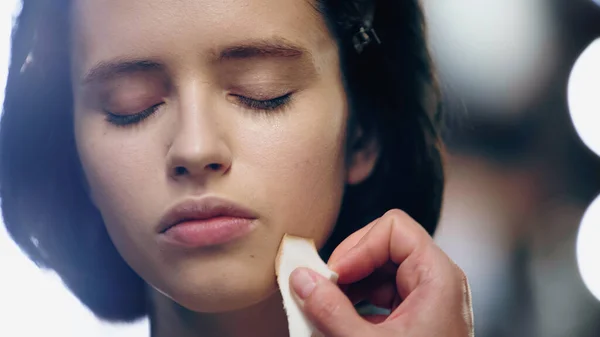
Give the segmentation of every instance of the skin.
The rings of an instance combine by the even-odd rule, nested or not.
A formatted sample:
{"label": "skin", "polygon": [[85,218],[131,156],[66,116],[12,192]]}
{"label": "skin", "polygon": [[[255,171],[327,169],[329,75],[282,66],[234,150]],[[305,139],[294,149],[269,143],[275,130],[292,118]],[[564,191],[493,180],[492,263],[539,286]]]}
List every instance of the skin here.
{"label": "skin", "polygon": [[[352,147],[360,130],[348,130],[349,112],[340,74],[338,50],[322,19],[307,0],[180,0],[74,0],[73,15],[72,67],[76,142],[92,200],[102,215],[108,232],[123,258],[148,283],[148,296],[153,305],[152,336],[287,336],[287,323],[275,282],[274,259],[283,233],[314,238],[319,248],[325,243],[337,219],[345,185],[359,183],[369,176],[377,160],[376,141],[364,148]],[[162,245],[156,229],[167,210],[181,201],[215,195],[245,206],[257,214],[256,227],[248,236],[223,245],[204,249],[182,250]],[[352,336],[322,323],[328,320],[345,327],[345,320],[364,333],[366,322],[347,308],[351,301],[332,284],[316,281],[303,306],[314,323],[330,336]],[[352,284],[380,270],[388,270],[385,254],[365,268],[360,254],[344,264],[334,266],[345,283]],[[428,307],[440,309],[431,313],[432,320],[441,312],[458,312],[471,306],[456,295],[450,300],[436,294],[462,290],[462,283],[451,282],[440,288],[429,288]],[[378,248],[390,250],[416,235],[424,242],[423,232],[407,231],[405,241],[390,240],[392,231],[375,236],[365,234],[372,225],[345,240],[332,259],[356,244],[358,236],[391,242]],[[463,275],[440,250],[436,259],[420,259],[415,268],[430,268],[431,260],[439,273],[452,280]],[[291,94],[285,105],[275,110],[264,111],[248,101],[273,99]],[[129,125],[114,125],[120,116],[146,111],[149,117]],[[408,293],[388,282],[387,290],[378,292],[390,302]],[[450,329],[444,315],[437,335],[458,336],[467,329]],[[411,321],[428,327],[433,326],[422,319]],[[360,275],[346,275],[352,270],[361,271]],[[324,308],[316,298],[323,298]]]}

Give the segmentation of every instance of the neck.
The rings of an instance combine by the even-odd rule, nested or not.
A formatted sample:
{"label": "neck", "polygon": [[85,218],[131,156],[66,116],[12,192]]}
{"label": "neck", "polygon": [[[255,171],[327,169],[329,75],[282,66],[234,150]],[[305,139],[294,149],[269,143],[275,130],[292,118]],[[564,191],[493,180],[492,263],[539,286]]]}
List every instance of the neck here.
{"label": "neck", "polygon": [[149,294],[152,307],[150,316],[151,328],[151,337],[211,337],[215,336],[224,337],[256,337],[261,336],[288,337],[287,319],[283,307],[280,293],[276,292],[268,298],[261,302],[246,308],[230,312],[216,313],[202,313],[194,312],[182,307],[156,290],[152,289]]}

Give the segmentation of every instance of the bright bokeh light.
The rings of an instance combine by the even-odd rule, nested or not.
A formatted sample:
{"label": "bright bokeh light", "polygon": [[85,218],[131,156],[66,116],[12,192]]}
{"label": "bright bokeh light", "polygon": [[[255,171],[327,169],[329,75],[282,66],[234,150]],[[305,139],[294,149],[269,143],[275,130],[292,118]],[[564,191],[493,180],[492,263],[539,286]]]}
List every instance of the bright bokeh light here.
{"label": "bright bokeh light", "polygon": [[[600,39],[597,39],[586,48],[574,65],[568,82],[568,96],[569,108],[573,125],[582,141],[593,151],[600,156],[600,97],[598,89],[600,88]],[[593,295],[600,300],[600,196],[589,206],[585,213],[580,226],[577,242],[577,260],[580,273],[584,283]]]}
{"label": "bright bokeh light", "polygon": [[568,86],[568,99],[571,118],[574,126],[579,136],[582,140],[591,150],[600,155],[600,39],[597,39],[583,52],[576,62],[571,73]]}
{"label": "bright bokeh light", "polygon": [[444,83],[454,93],[470,102],[491,107],[505,115],[512,113],[521,113],[530,100],[540,93],[548,79],[555,60],[555,38],[549,1],[545,0],[512,0],[492,1],[470,0],[424,0],[433,52],[437,66],[445,79]]}
{"label": "bright bokeh light", "polygon": [[[130,325],[112,325],[100,322],[66,289],[57,275],[51,272],[41,270],[30,261],[26,257],[9,237],[5,229],[4,224],[0,222],[0,300],[0,336],[11,336],[20,337],[24,336],[101,337],[140,337],[149,335],[148,328],[145,321]],[[10,35],[12,24],[12,15],[17,10],[18,0],[0,0],[0,101],[4,101],[4,91],[9,61]]]}
{"label": "bright bokeh light", "polygon": [[580,273],[584,283],[593,295],[600,300],[600,210],[600,196],[598,196],[585,213],[579,231],[577,241],[577,260]]}

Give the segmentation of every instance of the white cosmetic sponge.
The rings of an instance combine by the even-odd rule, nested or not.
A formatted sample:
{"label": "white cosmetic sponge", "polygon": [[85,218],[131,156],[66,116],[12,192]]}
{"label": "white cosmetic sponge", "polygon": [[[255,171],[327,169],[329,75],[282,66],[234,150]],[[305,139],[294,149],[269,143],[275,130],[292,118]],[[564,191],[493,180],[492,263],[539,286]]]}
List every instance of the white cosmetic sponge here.
{"label": "white cosmetic sponge", "polygon": [[277,256],[275,265],[277,280],[282,297],[285,310],[287,314],[289,331],[289,337],[308,337],[315,336],[318,332],[304,315],[300,308],[295,296],[290,288],[290,275],[297,267],[305,267],[317,272],[333,282],[337,282],[338,276],[335,272],[331,271],[326,264],[320,257],[313,240],[285,234],[281,242]]}

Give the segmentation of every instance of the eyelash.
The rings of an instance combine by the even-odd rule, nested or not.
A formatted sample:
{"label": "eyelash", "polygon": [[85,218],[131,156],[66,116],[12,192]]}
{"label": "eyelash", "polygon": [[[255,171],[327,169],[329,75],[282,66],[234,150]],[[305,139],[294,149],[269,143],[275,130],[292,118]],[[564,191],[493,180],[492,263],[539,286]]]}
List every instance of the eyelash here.
{"label": "eyelash", "polygon": [[292,97],[292,93],[287,93],[287,94],[272,99],[264,100],[258,100],[238,95],[231,95],[238,99],[238,104],[244,107],[254,111],[265,113],[273,112],[277,112],[281,110],[287,106],[290,102]]}
{"label": "eyelash", "polygon": [[126,115],[115,114],[108,111],[106,118],[108,122],[117,126],[126,126],[136,124],[147,118],[155,112],[160,106],[165,103],[159,103],[148,108],[138,113]]}
{"label": "eyelash", "polygon": [[[266,100],[257,100],[238,95],[231,95],[237,99],[239,104],[251,110],[266,113],[279,111],[286,107],[290,102],[292,97],[292,93],[289,93],[282,96]],[[158,108],[165,103],[160,103],[138,113],[126,115],[115,114],[107,111],[107,116],[106,118],[109,123],[119,126],[126,126],[136,124],[147,118],[159,109]]]}

